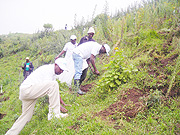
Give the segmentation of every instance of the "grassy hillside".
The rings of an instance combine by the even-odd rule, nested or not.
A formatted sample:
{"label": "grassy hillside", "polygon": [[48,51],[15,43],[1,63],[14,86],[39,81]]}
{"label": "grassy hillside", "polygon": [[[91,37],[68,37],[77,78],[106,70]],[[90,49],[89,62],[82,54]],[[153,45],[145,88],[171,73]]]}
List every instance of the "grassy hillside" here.
{"label": "grassy hillside", "polygon": [[[20,67],[25,62],[25,58],[28,56],[36,68],[44,64],[53,63],[55,57],[62,49],[67,41],[68,42],[71,34],[75,34],[78,38],[78,43],[82,36],[86,34],[89,26],[94,26],[96,32],[94,38],[100,44],[108,43],[111,48],[110,56],[101,55],[96,58],[96,62],[97,68],[100,72],[100,76],[96,76],[89,71],[86,79],[83,83],[81,89],[88,92],[86,95],[80,96],[73,95],[71,90],[63,83],[59,83],[61,96],[65,103],[73,105],[70,107],[66,107],[70,116],[64,119],[54,119],[50,121],[47,120],[48,108],[48,97],[46,96],[38,100],[35,107],[33,116],[30,122],[24,128],[20,134],[24,135],[65,134],[118,134],[180,134],[180,97],[179,99],[180,90],[180,22],[179,18],[180,14],[180,4],[178,0],[164,0],[146,1],[141,5],[137,5],[130,7],[125,11],[118,12],[113,16],[109,16],[105,13],[98,15],[90,22],[78,25],[71,31],[61,30],[47,33],[39,32],[32,35],[17,34],[0,35],[0,84],[3,92],[0,96],[0,134],[5,134],[8,129],[12,126],[15,121],[21,114],[21,102],[19,99],[19,87],[23,79],[22,71]],[[84,32],[82,28],[86,28]]]}

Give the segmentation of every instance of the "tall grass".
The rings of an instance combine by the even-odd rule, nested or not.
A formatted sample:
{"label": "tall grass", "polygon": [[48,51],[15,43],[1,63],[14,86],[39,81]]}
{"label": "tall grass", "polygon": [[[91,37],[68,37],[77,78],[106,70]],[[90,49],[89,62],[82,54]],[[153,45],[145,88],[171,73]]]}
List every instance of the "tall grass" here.
{"label": "tall grass", "polygon": [[159,29],[168,28],[166,29],[172,28],[172,29],[178,26],[179,26],[179,19],[178,17],[180,13],[179,12],[179,4],[177,0],[167,1],[169,0],[154,0],[156,1],[150,0],[146,0],[148,1],[143,1],[143,4],[135,5],[133,7],[129,7],[126,11],[117,11],[117,13],[115,13],[116,16],[109,17],[107,13],[105,12],[106,13],[100,15],[95,18],[94,24],[96,27],[96,31],[99,32],[95,35],[96,39],[102,38],[104,43],[109,41],[114,44],[121,38],[122,39],[125,34],[131,30],[132,34],[138,35],[139,31],[142,29],[150,28],[155,30]]}
{"label": "tall grass", "polygon": [[[93,26],[96,32],[94,36],[95,40],[102,44],[107,43],[112,47],[111,55],[114,56],[116,52],[117,47],[124,50],[123,55],[126,59],[124,64],[128,65],[132,64],[138,67],[142,67],[130,82],[125,85],[120,85],[114,93],[108,93],[103,100],[98,98],[97,94],[96,87],[83,96],[77,97],[76,102],[71,108],[67,108],[70,115],[67,119],[47,121],[48,104],[46,98],[40,99],[35,108],[35,114],[30,122],[25,127],[20,134],[179,134],[179,110],[178,101],[173,100],[169,100],[165,103],[158,102],[149,110],[143,111],[137,115],[135,119],[130,122],[128,122],[122,119],[117,120],[116,123],[109,123],[98,117],[94,117],[94,113],[102,110],[106,108],[111,104],[117,101],[119,94],[126,88],[133,87],[137,87],[140,89],[144,89],[148,87],[153,87],[158,80],[153,75],[148,75],[149,65],[152,61],[153,57],[149,58],[151,53],[155,54],[160,57],[163,57],[152,51],[153,50],[162,51],[162,43],[167,40],[167,36],[159,36],[158,32],[162,30],[166,32],[173,32],[174,28],[179,27],[180,5],[179,0],[145,0],[142,4],[130,6],[125,10],[118,11],[114,16],[110,16],[108,12],[105,12],[95,17],[91,22],[85,22],[82,18],[82,22],[76,24],[76,28],[70,31],[61,30],[53,32],[50,35],[42,37],[38,33],[25,37],[10,35],[6,37],[1,36],[0,45],[0,53],[2,58],[0,60],[0,82],[3,86],[4,94],[2,98],[9,97],[9,100],[1,102],[0,113],[7,114],[4,118],[0,120],[0,133],[3,134],[9,129],[21,113],[21,104],[19,99],[18,101],[19,86],[22,80],[22,73],[19,66],[24,62],[24,57],[29,56],[33,62],[35,68],[46,63],[54,63],[54,58],[62,49],[65,43],[69,41],[70,35],[75,34],[78,38],[77,43],[86,32],[89,26]],[[168,77],[172,79],[170,82],[165,81],[166,84],[169,84],[169,91],[171,91],[174,85],[179,86],[179,77],[177,73],[179,73],[179,59],[177,59],[177,64],[170,67],[173,71]],[[101,72],[105,71],[105,67],[101,66],[111,60],[113,64],[115,62],[119,63],[117,58],[114,62],[112,58],[103,57],[97,58],[96,63]],[[69,89],[63,86],[61,93],[62,99],[67,103],[71,103],[70,100],[73,96],[69,94]],[[102,78],[102,76],[92,76],[88,83],[95,82]],[[120,127],[119,130],[114,129],[115,126]],[[169,107],[165,106],[168,101],[169,103]],[[109,8],[105,5],[105,11]],[[86,28],[85,33],[83,33],[84,28]],[[172,44],[173,48],[177,44]],[[179,38],[178,33],[176,38]]]}

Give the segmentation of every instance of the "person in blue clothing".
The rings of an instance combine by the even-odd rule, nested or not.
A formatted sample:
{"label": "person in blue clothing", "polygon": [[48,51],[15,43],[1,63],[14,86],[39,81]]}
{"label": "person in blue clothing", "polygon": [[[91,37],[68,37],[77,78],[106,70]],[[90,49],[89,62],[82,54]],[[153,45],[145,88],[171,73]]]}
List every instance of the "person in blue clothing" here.
{"label": "person in blue clothing", "polygon": [[26,57],[26,62],[25,62],[23,67],[22,65],[22,69],[25,71],[23,71],[24,81],[33,71],[34,67],[31,61],[29,61],[29,57]]}
{"label": "person in blue clothing", "polygon": [[74,79],[75,91],[77,91],[77,93],[81,95],[86,94],[80,88],[80,79],[82,74],[83,68],[82,70],[83,64],[83,60],[86,60],[89,66],[93,73],[98,75],[100,74],[96,67],[95,63],[95,59],[96,55],[104,53],[106,53],[108,57],[109,55],[110,48],[108,44],[100,45],[99,43],[93,41],[87,42],[86,42],[79,46],[73,50],[73,55],[72,53],[74,64],[75,72]]}
{"label": "person in blue clothing", "polygon": [[[87,42],[92,41],[96,42],[95,41],[93,38],[93,37],[95,33],[95,31],[93,27],[90,27],[87,33],[88,35],[85,36],[81,38],[81,39],[78,45],[79,46],[84,43]],[[81,84],[85,79],[87,75],[88,69],[88,67],[86,68],[82,71],[82,74],[80,78],[80,83],[79,81],[80,85],[81,85]]]}

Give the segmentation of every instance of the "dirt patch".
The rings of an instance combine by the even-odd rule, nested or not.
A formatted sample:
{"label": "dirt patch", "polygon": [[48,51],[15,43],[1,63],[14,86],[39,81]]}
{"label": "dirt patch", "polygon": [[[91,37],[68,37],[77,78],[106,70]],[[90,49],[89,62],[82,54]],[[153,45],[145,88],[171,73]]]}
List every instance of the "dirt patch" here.
{"label": "dirt patch", "polygon": [[92,84],[81,85],[80,89],[85,92],[87,92],[96,84],[94,83],[90,83]]}
{"label": "dirt patch", "polygon": [[99,112],[94,115],[96,116],[100,116],[102,119],[107,120],[107,118],[111,121],[113,122],[117,120],[118,119],[124,118],[125,119],[128,121],[130,121],[130,119],[135,117],[138,112],[143,109],[145,105],[144,105],[142,100],[139,98],[144,96],[142,92],[138,89],[130,89],[125,93],[123,94],[121,99],[115,103],[110,105],[109,107],[104,110]]}
{"label": "dirt patch", "polygon": [[[104,120],[110,120],[110,122],[114,122],[118,119],[123,118],[127,120],[128,121],[130,121],[130,119],[135,117],[138,112],[143,109],[144,105],[142,101],[139,98],[144,96],[143,92],[140,91],[142,90],[136,89],[130,89],[125,93],[123,94],[121,99],[119,99],[116,103],[112,104],[107,108],[106,109],[96,113],[93,115],[96,116],[100,117]],[[92,87],[96,85],[95,83],[90,83],[92,84],[81,85],[81,90],[86,92],[90,91]],[[81,126],[77,123],[76,123],[73,125],[68,127],[69,129],[78,130],[80,127]],[[78,120],[82,119],[86,120],[86,117],[88,117],[84,114],[80,116],[76,119]],[[121,127],[116,126],[115,129],[119,129]]]}
{"label": "dirt patch", "polygon": [[[94,117],[97,116],[102,118],[103,120],[111,122],[115,122],[117,120],[122,118],[127,120],[128,121],[129,121],[136,116],[138,112],[145,108],[146,108],[141,97],[145,97],[146,96],[141,90],[134,88],[132,89],[130,89],[126,92],[122,94],[120,99],[116,102],[115,103],[110,105],[109,107],[104,110],[101,111],[94,114]],[[83,86],[81,86],[84,91],[88,91],[92,88],[94,84],[87,84]],[[76,130],[79,130],[80,126],[79,123],[76,123],[72,126],[67,127],[70,129]],[[82,119],[86,120],[86,114],[84,114],[80,116],[76,119],[78,120]],[[119,126],[115,126],[114,128],[118,130],[118,129],[122,128]]]}

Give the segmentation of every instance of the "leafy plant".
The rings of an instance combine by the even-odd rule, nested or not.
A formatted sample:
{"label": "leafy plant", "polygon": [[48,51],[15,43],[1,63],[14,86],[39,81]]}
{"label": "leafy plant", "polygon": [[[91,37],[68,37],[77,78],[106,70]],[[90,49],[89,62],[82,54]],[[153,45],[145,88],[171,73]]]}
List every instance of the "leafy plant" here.
{"label": "leafy plant", "polygon": [[115,55],[111,57],[114,59],[110,61],[106,66],[107,67],[107,71],[104,75],[99,81],[97,85],[97,87],[99,90],[100,94],[106,94],[115,90],[121,85],[126,83],[131,79],[133,78],[133,74],[138,71],[132,64],[127,65],[125,61],[125,57],[122,50],[118,50],[120,51],[116,51]]}
{"label": "leafy plant", "polygon": [[158,104],[160,104],[162,95],[161,91],[157,90],[157,88],[154,92],[151,88],[150,93],[150,95],[148,97],[147,103],[146,103],[148,108],[149,108]]}

